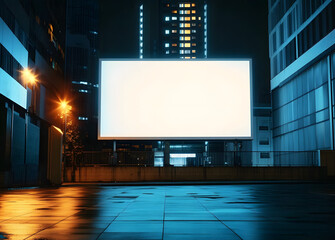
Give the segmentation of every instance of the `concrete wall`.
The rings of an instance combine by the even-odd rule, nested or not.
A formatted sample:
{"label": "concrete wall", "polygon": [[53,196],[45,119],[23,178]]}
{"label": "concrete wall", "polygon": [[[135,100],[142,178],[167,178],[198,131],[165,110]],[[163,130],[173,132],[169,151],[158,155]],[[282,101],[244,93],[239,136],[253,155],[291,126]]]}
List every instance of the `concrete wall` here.
{"label": "concrete wall", "polygon": [[[75,182],[121,182],[154,181],[199,181],[248,180],[320,180],[326,178],[326,168],[320,167],[245,167],[241,168],[227,167],[217,167],[213,168],[197,167],[131,167],[91,166],[93,167],[78,167],[75,171]],[[68,178],[66,179],[71,179],[71,168],[68,168],[66,173]]]}
{"label": "concrete wall", "polygon": [[328,177],[333,178],[335,178],[335,151],[327,150],[322,150],[324,151],[320,151],[320,162],[322,167],[326,167],[327,169],[327,173]]}

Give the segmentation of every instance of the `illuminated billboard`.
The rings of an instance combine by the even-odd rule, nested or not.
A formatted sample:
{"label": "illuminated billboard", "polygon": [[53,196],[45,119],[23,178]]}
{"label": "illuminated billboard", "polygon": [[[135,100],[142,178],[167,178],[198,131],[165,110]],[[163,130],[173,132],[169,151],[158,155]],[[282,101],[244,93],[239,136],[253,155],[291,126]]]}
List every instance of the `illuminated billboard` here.
{"label": "illuminated billboard", "polygon": [[98,138],[102,140],[133,139],[247,139],[252,138],[251,129],[252,112],[251,89],[251,60],[199,60],[195,61],[127,60],[100,59],[99,125]]}

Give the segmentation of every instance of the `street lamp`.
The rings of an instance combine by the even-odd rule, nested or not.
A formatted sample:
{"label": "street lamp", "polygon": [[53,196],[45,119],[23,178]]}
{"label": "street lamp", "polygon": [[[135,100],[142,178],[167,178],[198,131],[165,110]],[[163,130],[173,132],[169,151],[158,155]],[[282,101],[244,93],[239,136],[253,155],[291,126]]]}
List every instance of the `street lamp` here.
{"label": "street lamp", "polygon": [[36,93],[35,89],[37,82],[38,82],[37,77],[33,72],[32,70],[28,68],[24,68],[21,72],[21,76],[24,83],[26,90],[30,84],[32,92],[32,103],[30,107],[32,112],[35,113],[36,101]]}
{"label": "street lamp", "polygon": [[63,178],[65,181],[66,174],[66,170],[65,159],[66,159],[65,155],[66,137],[66,130],[67,116],[70,112],[72,110],[72,106],[70,106],[66,100],[61,100],[59,103],[59,108],[61,112],[61,118],[64,118],[64,131],[63,140],[64,144],[63,149]]}
{"label": "street lamp", "polygon": [[34,85],[36,84],[37,80],[37,76],[33,73],[31,69],[27,68],[25,68],[21,71],[22,77],[26,86],[29,84]]}

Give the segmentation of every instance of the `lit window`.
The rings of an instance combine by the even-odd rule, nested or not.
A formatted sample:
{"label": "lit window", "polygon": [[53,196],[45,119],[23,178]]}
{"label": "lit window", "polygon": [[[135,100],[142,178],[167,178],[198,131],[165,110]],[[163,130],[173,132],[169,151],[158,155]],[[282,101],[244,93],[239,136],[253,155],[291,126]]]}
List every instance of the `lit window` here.
{"label": "lit window", "polygon": [[141,10],[140,14],[141,18],[143,16],[143,12]]}
{"label": "lit window", "polygon": [[192,27],[195,27],[196,25],[196,23],[192,23]]}
{"label": "lit window", "polygon": [[190,17],[185,17],[185,21],[190,21]]}
{"label": "lit window", "polygon": [[192,30],[192,33],[196,33],[196,30]]}
{"label": "lit window", "polygon": [[177,18],[178,17],[174,16],[172,18],[173,22],[175,20],[177,20]]}
{"label": "lit window", "polygon": [[180,54],[184,54],[184,50],[180,50]]}
{"label": "lit window", "polygon": [[172,13],[177,14],[177,10],[173,10]]}
{"label": "lit window", "polygon": [[196,12],[196,10],[192,10],[192,14],[195,14]]}
{"label": "lit window", "polygon": [[140,49],[140,53],[142,54],[143,53],[143,49]]}
{"label": "lit window", "polygon": [[191,40],[190,36],[186,36],[185,39],[185,41],[190,41]]}
{"label": "lit window", "polygon": [[185,23],[185,28],[187,28],[191,27],[190,23]]}
{"label": "lit window", "polygon": [[143,55],[140,55],[140,59],[143,59]]}
{"label": "lit window", "polygon": [[177,33],[177,30],[173,29],[175,30],[172,30],[172,33]]}
{"label": "lit window", "polygon": [[184,57],[182,56],[179,58],[184,59]]}
{"label": "lit window", "polygon": [[165,34],[169,34],[171,32],[169,30],[165,30]]}
{"label": "lit window", "polygon": [[190,54],[192,52],[189,50],[185,50],[185,54]]}
{"label": "lit window", "polygon": [[78,120],[82,120],[87,121],[89,119],[86,117],[78,117]]}
{"label": "lit window", "polygon": [[188,4],[183,5],[186,7],[184,8],[188,8],[192,5]]}
{"label": "lit window", "polygon": [[170,17],[166,16],[165,19],[165,21],[169,21],[170,19]]}
{"label": "lit window", "polygon": [[169,43],[165,43],[165,47],[168,48],[169,47]]}
{"label": "lit window", "polygon": [[168,51],[167,49],[166,54],[169,54],[169,50]]}
{"label": "lit window", "polygon": [[143,47],[143,42],[141,42],[140,45],[140,47]]}
{"label": "lit window", "polygon": [[195,3],[192,3],[192,7],[195,7]]}
{"label": "lit window", "polygon": [[195,55],[194,57],[193,55],[192,59],[196,59]]}
{"label": "lit window", "polygon": [[83,93],[88,93],[88,90],[80,89],[77,91]]}
{"label": "lit window", "polygon": [[143,36],[140,36],[140,40],[143,41]]}
{"label": "lit window", "polygon": [[180,30],[180,34],[184,34],[184,30]]}
{"label": "lit window", "polygon": [[143,34],[143,30],[140,30],[140,34],[142,35]]}
{"label": "lit window", "polygon": [[180,14],[184,14],[184,10],[180,10],[179,13]]}
{"label": "lit window", "polygon": [[192,16],[192,20],[196,20],[196,17],[194,16]]}
{"label": "lit window", "polygon": [[201,20],[201,17],[199,15],[198,20]]}
{"label": "lit window", "polygon": [[188,56],[186,57],[184,58],[186,59],[190,59],[190,57]]}
{"label": "lit window", "polygon": [[177,47],[177,44],[175,43],[172,44],[173,47]]}
{"label": "lit window", "polygon": [[180,47],[184,47],[184,43],[180,43]]}
{"label": "lit window", "polygon": [[180,9],[181,8],[184,7],[184,4],[179,4]]}
{"label": "lit window", "polygon": [[196,46],[196,43],[192,43],[192,46]]}
{"label": "lit window", "polygon": [[184,39],[183,35],[182,37],[181,35],[180,40],[183,41]]}
{"label": "lit window", "polygon": [[196,53],[196,50],[192,50],[192,53]]}
{"label": "lit window", "polygon": [[180,21],[184,21],[184,17],[180,17],[180,19],[179,17]]}
{"label": "lit window", "polygon": [[189,48],[190,46],[191,48],[191,44],[189,43],[185,43],[185,47]]}
{"label": "lit window", "polygon": [[166,7],[169,7],[171,5],[167,4],[166,3]]}
{"label": "lit window", "polygon": [[141,16],[140,20],[141,24],[143,22],[143,18]]}
{"label": "lit window", "polygon": [[184,23],[180,23],[179,25],[182,29],[184,27]]}
{"label": "lit window", "polygon": [[143,24],[140,24],[140,28],[143,28]]}
{"label": "lit window", "polygon": [[143,5],[142,6],[141,4],[140,9],[143,10]]}
{"label": "lit window", "polygon": [[205,18],[204,21],[204,23],[207,23],[207,18]]}
{"label": "lit window", "polygon": [[189,10],[185,10],[184,14],[185,13],[186,14],[190,14],[192,12]]}
{"label": "lit window", "polygon": [[185,30],[185,34],[190,34],[191,32],[191,30]]}

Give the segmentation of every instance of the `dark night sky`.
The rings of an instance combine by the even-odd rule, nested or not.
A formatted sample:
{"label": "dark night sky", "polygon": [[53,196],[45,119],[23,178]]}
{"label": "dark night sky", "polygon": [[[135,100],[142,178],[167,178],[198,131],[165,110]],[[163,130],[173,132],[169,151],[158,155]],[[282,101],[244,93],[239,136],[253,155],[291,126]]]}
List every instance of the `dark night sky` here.
{"label": "dark night sky", "polygon": [[[254,106],[263,106],[270,103],[270,82],[268,46],[267,0],[207,0],[208,8],[208,58],[252,58],[253,62],[253,70]],[[108,0],[99,0],[100,4],[100,57],[113,58],[138,58],[138,0],[124,0],[120,1]]]}

